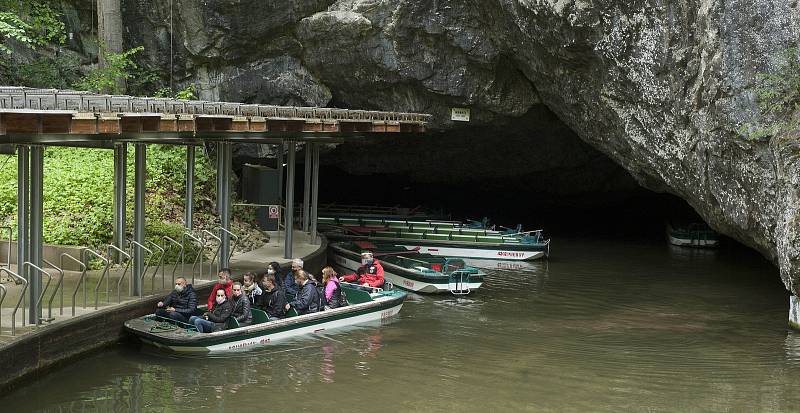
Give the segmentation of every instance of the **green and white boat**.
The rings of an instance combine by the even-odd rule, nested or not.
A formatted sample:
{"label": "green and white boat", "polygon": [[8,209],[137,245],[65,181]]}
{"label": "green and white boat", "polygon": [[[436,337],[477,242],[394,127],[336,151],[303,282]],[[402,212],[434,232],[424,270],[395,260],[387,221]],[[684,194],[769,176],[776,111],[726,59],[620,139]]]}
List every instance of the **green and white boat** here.
{"label": "green and white boat", "polygon": [[290,315],[282,319],[269,319],[266,313],[257,309],[253,309],[253,324],[240,328],[234,318],[229,319],[226,330],[210,333],[199,333],[193,325],[169,323],[154,315],[150,315],[129,320],[124,323],[125,329],[144,343],[176,353],[211,353],[247,350],[267,346],[284,339],[300,336],[316,334],[368,322],[387,322],[398,314],[406,297],[406,293],[395,290],[370,289],[345,283],[341,283],[349,305],[342,307],[299,316],[292,308]]}
{"label": "green and white boat", "polygon": [[361,264],[360,253],[364,250],[373,251],[374,256],[381,264],[384,270],[384,278],[396,287],[420,293],[442,293],[447,292],[457,295],[465,295],[476,289],[480,288],[484,280],[484,275],[480,270],[466,265],[464,260],[456,258],[444,258],[388,244],[377,244],[365,241],[329,243],[329,258],[337,272],[342,275],[356,272]]}
{"label": "green and white boat", "polygon": [[508,229],[501,231],[473,227],[468,223],[453,221],[418,221],[352,218],[320,217],[320,227],[329,239],[362,239],[401,246],[407,249],[438,256],[521,261],[530,261],[549,256],[550,250],[550,240],[544,238],[541,230],[519,232]]}
{"label": "green and white boat", "polygon": [[667,223],[666,231],[668,240],[670,244],[683,247],[706,248],[716,248],[719,244],[719,235],[705,223],[692,223],[684,225],[675,225]]}

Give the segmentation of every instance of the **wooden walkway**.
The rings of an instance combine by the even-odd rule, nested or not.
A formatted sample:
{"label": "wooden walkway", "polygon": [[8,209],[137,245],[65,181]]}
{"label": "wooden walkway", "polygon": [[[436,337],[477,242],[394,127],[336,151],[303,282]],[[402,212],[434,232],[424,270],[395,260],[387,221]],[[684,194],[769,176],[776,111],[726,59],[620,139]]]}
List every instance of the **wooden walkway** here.
{"label": "wooden walkway", "polygon": [[78,91],[13,87],[0,87],[0,144],[57,144],[75,146],[106,146],[115,142],[174,143],[196,143],[208,140],[243,141],[259,143],[278,143],[282,140],[342,142],[349,139],[386,134],[422,134],[431,116],[426,114],[310,107],[293,107],[226,102],[194,101],[160,98],[104,95]]}

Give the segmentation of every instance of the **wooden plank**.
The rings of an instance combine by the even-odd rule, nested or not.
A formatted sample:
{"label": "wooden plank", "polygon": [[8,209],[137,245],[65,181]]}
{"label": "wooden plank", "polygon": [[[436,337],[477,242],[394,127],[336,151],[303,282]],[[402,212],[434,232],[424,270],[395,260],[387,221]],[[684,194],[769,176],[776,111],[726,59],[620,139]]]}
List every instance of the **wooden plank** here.
{"label": "wooden plank", "polygon": [[6,124],[6,133],[39,133],[39,115],[36,113],[12,113],[6,113],[4,117]]}
{"label": "wooden plank", "polygon": [[119,118],[113,117],[101,117],[98,121],[97,132],[103,134],[116,134],[120,133]]}
{"label": "wooden plank", "polygon": [[119,119],[119,131],[126,133],[137,133],[142,132],[142,118],[136,117],[132,117],[124,116]]}
{"label": "wooden plank", "polygon": [[282,119],[267,119],[267,126],[269,131],[292,132],[302,132],[305,124],[305,120],[301,119],[294,120]]}
{"label": "wooden plank", "polygon": [[262,117],[254,116],[250,118],[249,127],[249,131],[254,132],[267,132],[267,126],[266,119]]}
{"label": "wooden plank", "polygon": [[41,123],[41,133],[63,133],[65,134],[70,133],[70,127],[72,119],[72,114],[56,114],[52,115],[40,115]]}

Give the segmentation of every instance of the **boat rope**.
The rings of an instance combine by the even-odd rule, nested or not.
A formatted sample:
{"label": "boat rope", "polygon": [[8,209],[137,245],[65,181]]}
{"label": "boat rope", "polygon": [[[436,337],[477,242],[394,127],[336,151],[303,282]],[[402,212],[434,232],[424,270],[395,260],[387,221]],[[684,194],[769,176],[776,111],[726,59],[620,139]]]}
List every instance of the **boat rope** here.
{"label": "boat rope", "polygon": [[167,322],[157,322],[155,325],[151,326],[149,331],[152,333],[164,333],[173,331],[179,328],[175,325],[171,323]]}

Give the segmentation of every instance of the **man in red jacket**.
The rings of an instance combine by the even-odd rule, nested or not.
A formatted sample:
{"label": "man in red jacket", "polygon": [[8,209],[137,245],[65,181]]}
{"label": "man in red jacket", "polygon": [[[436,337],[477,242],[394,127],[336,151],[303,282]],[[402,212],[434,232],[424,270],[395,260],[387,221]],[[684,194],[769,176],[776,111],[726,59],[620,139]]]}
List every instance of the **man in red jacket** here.
{"label": "man in red jacket", "polygon": [[355,282],[362,285],[378,288],[384,286],[384,271],[379,261],[374,258],[372,252],[368,251],[361,252],[362,265],[358,269],[356,273],[343,276],[339,278],[340,281],[351,282]]}
{"label": "man in red jacket", "polygon": [[216,293],[220,288],[224,288],[227,298],[230,298],[231,296],[233,282],[231,279],[231,273],[229,268],[224,268],[219,271],[218,276],[218,282],[213,288],[207,302],[208,306],[207,311],[211,311],[215,303]]}

